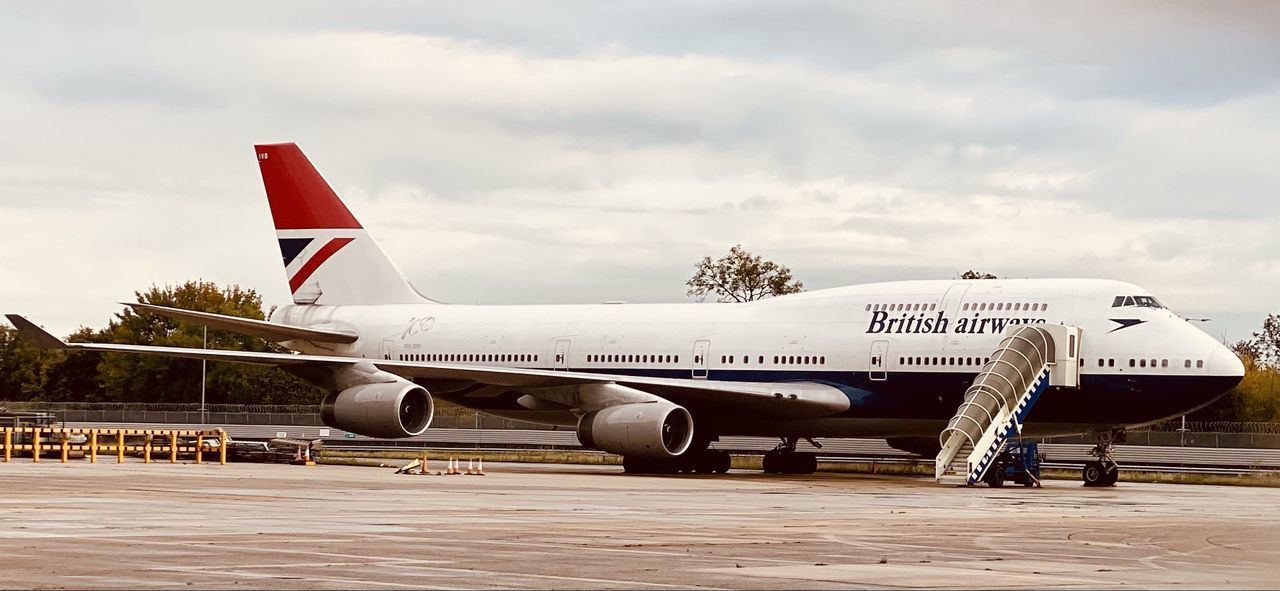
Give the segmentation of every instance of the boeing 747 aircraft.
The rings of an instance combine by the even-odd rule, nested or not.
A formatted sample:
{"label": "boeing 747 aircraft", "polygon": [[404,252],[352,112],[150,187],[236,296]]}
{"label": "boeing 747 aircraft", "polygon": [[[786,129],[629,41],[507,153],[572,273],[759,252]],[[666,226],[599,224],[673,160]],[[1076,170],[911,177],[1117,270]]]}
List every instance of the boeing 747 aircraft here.
{"label": "boeing 747 aircraft", "polygon": [[1085,468],[1086,484],[1114,484],[1116,468],[1108,453],[1122,429],[1174,417],[1208,404],[1242,380],[1243,366],[1232,351],[1166,308],[1149,292],[1128,282],[1098,279],[963,280],[890,282],[825,289],[742,304],[448,305],[430,300],[415,289],[352,214],[294,143],[255,146],[293,302],[261,321],[139,304],[134,309],[277,341],[299,355],[63,342],[19,315],[7,316],[22,332],[44,346],[279,366],[332,392],[321,406],[326,425],[380,439],[421,435],[432,422],[433,396],[490,414],[575,428],[583,445],[623,456],[627,472],[727,471],[729,454],[708,447],[722,435],[778,436],[782,443],[765,457],[766,472],[807,473],[815,470],[815,456],[795,451],[799,439],[827,437],[877,437],[909,451],[938,455],[939,475],[963,449],[976,450],[966,472],[973,472],[985,449],[997,450],[1014,429],[1032,436],[1089,433],[1099,434],[1098,461]]}

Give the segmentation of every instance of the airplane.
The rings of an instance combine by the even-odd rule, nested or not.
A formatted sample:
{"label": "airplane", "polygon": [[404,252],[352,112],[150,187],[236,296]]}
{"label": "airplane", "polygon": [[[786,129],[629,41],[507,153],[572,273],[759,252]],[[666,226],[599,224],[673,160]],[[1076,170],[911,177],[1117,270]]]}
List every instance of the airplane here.
{"label": "airplane", "polygon": [[432,422],[434,397],[496,416],[575,429],[583,446],[623,456],[624,471],[637,473],[726,472],[730,455],[709,446],[721,436],[776,436],[782,443],[765,456],[765,472],[804,474],[816,470],[816,456],[796,450],[798,441],[827,437],[883,438],[894,447],[923,454],[939,453],[940,436],[969,400],[976,381],[999,367],[1001,340],[1024,327],[1071,327],[1071,340],[1059,342],[1053,381],[1038,396],[1033,415],[1017,425],[1026,436],[1096,434],[1100,462],[1084,470],[1085,484],[1103,485],[1118,472],[1110,453],[1127,428],[1155,423],[1206,406],[1243,379],[1243,364],[1232,351],[1163,306],[1151,293],[1131,283],[1102,279],[1008,279],[895,281],[816,290],[743,303],[531,305],[456,305],[432,301],[417,291],[293,142],[254,146],[293,303],[279,308],[265,321],[135,303],[134,309],[275,341],[295,353],[248,352],[63,342],[20,315],[6,315],[23,334],[45,347],[274,365],[330,391],[321,408],[325,425],[378,439],[422,435]]}

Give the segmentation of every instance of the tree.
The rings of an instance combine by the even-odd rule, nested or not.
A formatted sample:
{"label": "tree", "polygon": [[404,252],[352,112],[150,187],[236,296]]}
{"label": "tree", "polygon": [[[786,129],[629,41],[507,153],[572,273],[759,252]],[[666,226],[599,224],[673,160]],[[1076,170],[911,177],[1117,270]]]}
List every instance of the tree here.
{"label": "tree", "polygon": [[[146,355],[104,354],[98,368],[103,398],[114,401],[159,402],[195,402],[201,378],[200,361]],[[278,369],[264,366],[209,362],[205,398],[210,403],[260,404],[317,403],[322,394],[319,389]],[[261,297],[253,290],[244,290],[237,285],[221,288],[210,282],[190,281],[179,286],[152,287],[145,292],[135,292],[137,302],[263,320]],[[173,347],[202,348],[204,326],[153,314],[139,314],[130,308],[124,308],[102,333],[104,342]],[[227,350],[285,352],[283,348],[259,338],[212,329],[208,333],[208,347]]]}
{"label": "tree", "polygon": [[739,245],[734,245],[727,254],[716,261],[707,256],[695,265],[695,274],[685,283],[688,287],[687,295],[696,296],[701,300],[711,293],[717,294],[717,301],[747,302],[767,297],[803,292],[803,283],[794,279],[789,268],[771,261],[765,261],[758,255],[753,255]]}
{"label": "tree", "polygon": [[[143,355],[41,349],[18,335],[15,329],[0,326],[0,399],[62,401],[169,402],[197,402],[201,378],[200,361]],[[264,366],[209,362],[206,379],[208,403],[271,404],[316,404],[324,394],[320,389],[280,369]],[[152,314],[139,314],[126,307],[102,330],[82,328],[68,337],[68,341],[201,348],[205,327]],[[191,281],[178,286],[152,287],[135,295],[138,302],[263,320],[261,297],[254,290],[245,290],[235,285],[223,288],[209,282]],[[209,348],[248,351],[286,352],[283,348],[261,339],[223,331],[209,330]]]}
{"label": "tree", "polygon": [[1252,334],[1252,338],[1239,341],[1230,347],[1241,358],[1245,367],[1245,374],[1241,382],[1226,395],[1207,407],[1189,416],[1192,420],[1259,421],[1264,422],[1280,420],[1280,316],[1272,314],[1266,318],[1261,329]]}
{"label": "tree", "polygon": [[966,280],[997,279],[999,278],[996,275],[983,272],[977,272],[973,270],[968,270],[960,275],[959,279]]}

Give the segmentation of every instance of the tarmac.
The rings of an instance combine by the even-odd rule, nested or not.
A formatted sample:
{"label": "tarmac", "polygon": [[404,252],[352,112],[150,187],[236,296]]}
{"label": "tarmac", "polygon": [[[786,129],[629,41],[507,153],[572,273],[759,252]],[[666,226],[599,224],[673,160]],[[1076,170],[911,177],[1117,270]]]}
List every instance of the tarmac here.
{"label": "tarmac", "polygon": [[1042,488],[963,488],[910,477],[833,474],[800,477],[731,472],[723,476],[626,476],[616,467],[486,463],[487,477],[397,475],[389,468],[244,464],[38,463],[17,459],[0,468],[0,587],[11,588],[502,588],[931,588],[1276,587],[1280,571],[1280,489],[1124,483],[1113,489],[1087,489],[1074,482],[1050,481]]}

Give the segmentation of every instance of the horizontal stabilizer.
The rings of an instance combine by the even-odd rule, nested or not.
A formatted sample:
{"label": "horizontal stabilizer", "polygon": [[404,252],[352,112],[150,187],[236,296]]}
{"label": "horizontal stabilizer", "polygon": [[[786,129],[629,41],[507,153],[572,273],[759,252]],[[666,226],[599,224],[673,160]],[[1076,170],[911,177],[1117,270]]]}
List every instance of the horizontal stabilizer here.
{"label": "horizontal stabilizer", "polygon": [[137,311],[152,313],[195,324],[202,324],[214,328],[262,338],[274,342],[301,340],[325,343],[350,344],[358,340],[358,335],[352,332],[326,330],[277,324],[265,321],[167,307],[140,303],[123,303]]}
{"label": "horizontal stabilizer", "polygon": [[20,315],[14,314],[5,314],[6,318],[16,327],[23,336],[29,339],[40,347],[48,349],[63,349],[68,348],[68,344]]}

